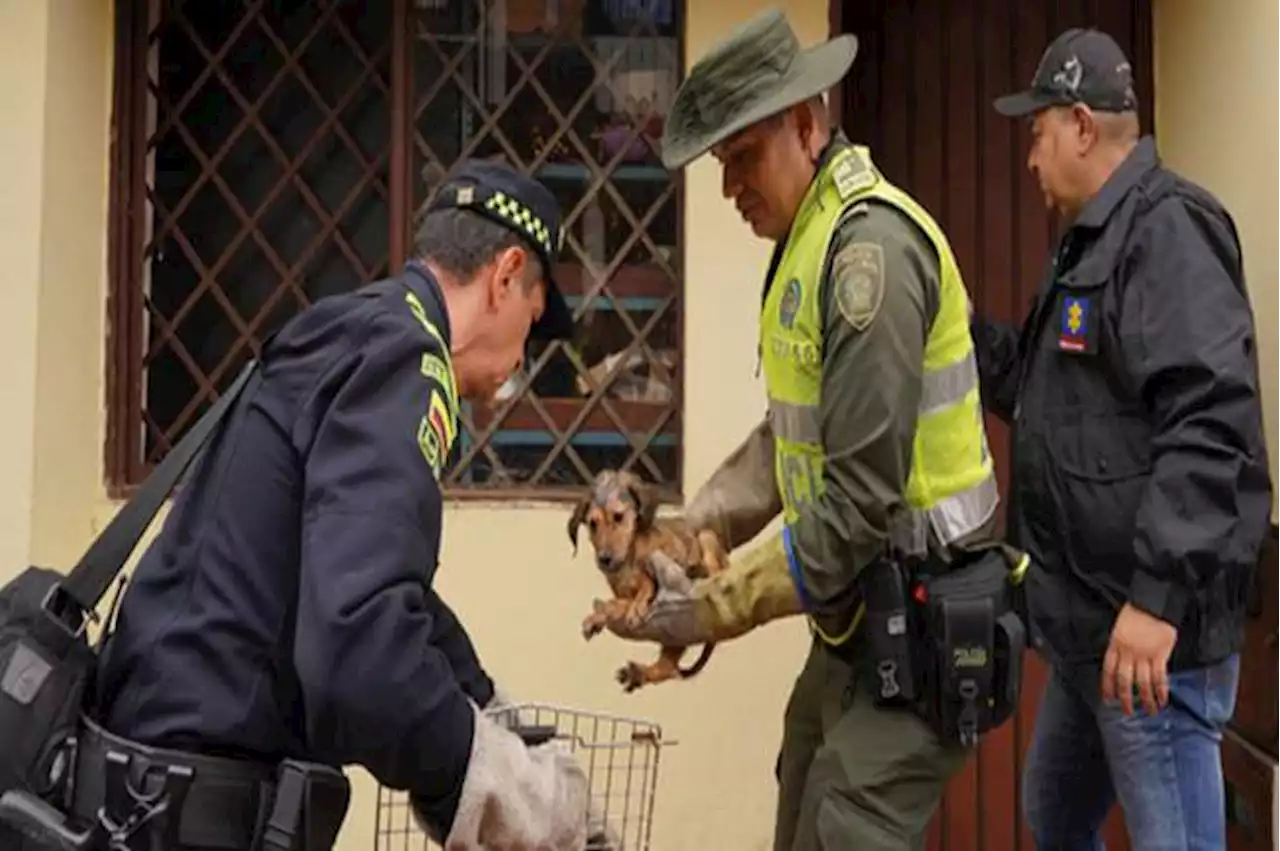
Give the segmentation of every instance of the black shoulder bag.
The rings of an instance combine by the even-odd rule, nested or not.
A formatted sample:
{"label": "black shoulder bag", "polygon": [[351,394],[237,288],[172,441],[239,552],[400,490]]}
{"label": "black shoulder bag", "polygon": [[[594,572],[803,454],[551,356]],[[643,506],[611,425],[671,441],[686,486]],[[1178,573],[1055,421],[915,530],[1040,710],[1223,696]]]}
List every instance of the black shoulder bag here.
{"label": "black shoulder bag", "polygon": [[89,621],[97,621],[96,605],[124,566],[142,535],[187,468],[257,372],[258,360],[251,361],[232,385],[167,455],[67,575],[48,568],[31,566],[0,590],[0,793],[18,789],[44,798],[55,791],[64,772],[59,759],[64,745],[76,730],[84,697],[94,675],[97,653],[85,634]]}

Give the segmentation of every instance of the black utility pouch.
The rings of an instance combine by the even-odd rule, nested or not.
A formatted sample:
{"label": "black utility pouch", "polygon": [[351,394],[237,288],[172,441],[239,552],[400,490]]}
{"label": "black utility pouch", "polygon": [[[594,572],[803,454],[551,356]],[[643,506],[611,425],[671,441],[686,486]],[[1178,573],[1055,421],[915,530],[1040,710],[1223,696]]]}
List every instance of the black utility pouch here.
{"label": "black utility pouch", "polygon": [[286,759],[279,767],[276,788],[269,818],[264,829],[261,844],[262,851],[331,851],[349,806],[350,782],[342,772],[329,766]]}
{"label": "black utility pouch", "polygon": [[994,548],[976,554],[947,573],[921,580],[920,600],[923,650],[927,659],[921,710],[942,739],[972,747],[984,733],[1003,723],[1018,708],[1026,631],[1018,611],[1019,599],[1013,567],[1002,549]]}
{"label": "black utility pouch", "polygon": [[1027,647],[1027,628],[1018,613],[1006,612],[996,620],[995,641],[995,675],[993,685],[993,696],[995,701],[990,710],[989,724],[993,727],[1003,724],[1017,709],[1020,700],[1024,654]]}
{"label": "black utility pouch", "polygon": [[920,694],[917,663],[913,657],[917,646],[917,626],[909,595],[908,581],[902,566],[893,559],[882,559],[866,567],[861,576],[861,587],[865,605],[865,625],[874,678],[874,700],[877,705],[887,707],[915,706]]}

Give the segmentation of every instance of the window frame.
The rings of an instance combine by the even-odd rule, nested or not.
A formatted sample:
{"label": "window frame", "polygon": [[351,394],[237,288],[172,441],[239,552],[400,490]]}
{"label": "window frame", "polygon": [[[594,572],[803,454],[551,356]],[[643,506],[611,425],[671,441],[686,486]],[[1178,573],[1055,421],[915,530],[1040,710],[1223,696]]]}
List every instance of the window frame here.
{"label": "window frame", "polygon": [[[147,325],[152,321],[145,292],[148,270],[144,250],[155,216],[147,193],[150,176],[149,117],[156,109],[150,87],[151,36],[148,28],[159,0],[142,3],[116,3],[108,219],[108,286],[106,310],[104,478],[110,499],[129,499],[163,455],[161,451],[150,465],[144,459],[147,437],[145,350]],[[393,275],[409,258],[412,246],[414,157],[413,0],[386,0],[391,5],[389,118],[387,151],[372,151],[374,157],[387,156],[388,268]],[[671,402],[653,407],[656,418],[669,421],[673,444],[673,478],[655,487],[656,498],[667,504],[683,500],[686,431],[683,422],[685,382],[686,321],[685,178],[682,170],[671,175],[675,246],[669,263],[675,276],[671,290],[675,362],[671,377]],[[625,415],[629,403],[598,389],[574,401],[580,406],[563,434],[548,429],[547,455],[563,455],[584,422],[596,421],[592,431],[620,435],[634,470],[642,461],[632,441],[651,449],[653,435],[645,435],[646,427]],[[446,499],[462,501],[526,501],[559,503],[579,499],[589,484],[559,485],[545,483],[498,486],[446,483],[443,488]],[[688,2],[671,0],[679,5],[679,26],[675,50],[680,80],[685,74]],[[218,387],[228,384],[237,370],[230,368],[206,391],[206,384],[193,376],[193,398],[212,404]],[[619,352],[640,352],[648,364],[653,361],[640,347],[651,339],[644,332]],[[521,393],[518,406],[528,411],[530,395],[546,406],[558,397],[540,397],[531,390]],[[596,199],[624,192],[614,179],[594,192]],[[500,433],[514,428],[504,422],[497,428],[481,427],[473,438],[485,432]],[[249,345],[256,357],[263,334],[258,328]],[[317,255],[334,244],[334,235],[325,235]],[[193,415],[172,439],[176,441],[197,419]],[[606,161],[585,166],[595,174],[603,171]],[[629,210],[637,221],[645,220],[644,209]],[[620,414],[613,418],[603,410],[602,400]],[[636,317],[632,320],[641,331],[648,322]],[[567,260],[582,261],[566,247]],[[623,268],[620,256],[607,265]],[[632,433],[629,441],[615,418]],[[483,455],[476,449],[470,463]]]}

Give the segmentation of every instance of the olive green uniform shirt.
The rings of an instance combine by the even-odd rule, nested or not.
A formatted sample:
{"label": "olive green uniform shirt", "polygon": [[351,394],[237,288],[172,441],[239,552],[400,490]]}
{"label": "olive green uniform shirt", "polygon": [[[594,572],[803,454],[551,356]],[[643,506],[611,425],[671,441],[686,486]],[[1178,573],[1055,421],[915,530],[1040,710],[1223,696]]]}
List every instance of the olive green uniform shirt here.
{"label": "olive green uniform shirt", "polygon": [[[803,583],[820,619],[851,617],[856,593],[855,579],[862,569],[882,554],[888,539],[890,516],[908,511],[905,494],[921,393],[925,343],[940,300],[940,268],[937,255],[926,235],[902,212],[880,201],[870,201],[853,206],[840,221],[826,259],[820,293],[823,313],[822,389],[819,412],[824,459],[825,490],[798,518],[790,532]],[[850,288],[855,273],[871,273],[877,289],[873,319],[859,331],[847,315],[855,301],[842,296],[842,288]],[[879,276],[867,268],[867,261],[878,258]]]}

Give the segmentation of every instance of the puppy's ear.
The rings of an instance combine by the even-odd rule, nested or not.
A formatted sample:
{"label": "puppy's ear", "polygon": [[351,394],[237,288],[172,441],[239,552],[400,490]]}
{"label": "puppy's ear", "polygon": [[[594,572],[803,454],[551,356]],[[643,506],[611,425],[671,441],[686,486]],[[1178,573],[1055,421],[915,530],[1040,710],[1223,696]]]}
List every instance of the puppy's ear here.
{"label": "puppy's ear", "polygon": [[635,479],[628,486],[628,490],[637,512],[637,525],[640,530],[644,530],[650,528],[654,522],[656,516],[657,504],[656,496],[652,488],[642,481]]}
{"label": "puppy's ear", "polygon": [[573,512],[567,523],[567,530],[568,536],[573,546],[573,552],[575,557],[578,549],[578,529],[585,521],[590,505],[590,501],[588,497],[584,497],[575,507]]}

